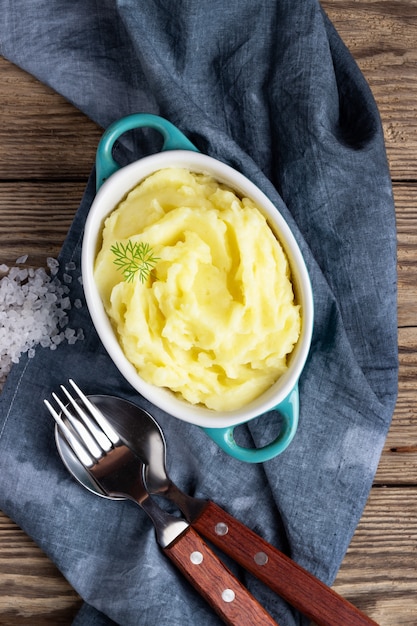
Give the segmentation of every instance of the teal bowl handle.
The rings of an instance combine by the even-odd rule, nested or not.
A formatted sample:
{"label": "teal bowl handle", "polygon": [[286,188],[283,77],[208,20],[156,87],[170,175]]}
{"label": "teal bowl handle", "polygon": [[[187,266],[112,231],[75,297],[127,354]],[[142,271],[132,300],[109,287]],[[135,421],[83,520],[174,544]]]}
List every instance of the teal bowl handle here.
{"label": "teal bowl handle", "polygon": [[96,188],[97,192],[106,179],[122,167],[113,159],[112,152],[114,144],[119,137],[126,132],[137,128],[150,127],[160,132],[164,139],[162,151],[171,150],[190,150],[198,153],[198,150],[177,127],[163,118],[152,114],[137,113],[124,117],[110,125],[104,133],[98,145],[96,156]]}
{"label": "teal bowl handle", "polygon": [[250,463],[259,463],[270,460],[284,451],[292,441],[297,430],[299,414],[299,398],[298,385],[296,385],[287,397],[279,404],[271,410],[275,410],[279,412],[282,418],[282,424],[280,432],[275,440],[263,447],[259,448],[247,448],[239,446],[234,439],[234,427],[222,428],[203,428],[207,435],[222,449],[230,455],[238,460]]}

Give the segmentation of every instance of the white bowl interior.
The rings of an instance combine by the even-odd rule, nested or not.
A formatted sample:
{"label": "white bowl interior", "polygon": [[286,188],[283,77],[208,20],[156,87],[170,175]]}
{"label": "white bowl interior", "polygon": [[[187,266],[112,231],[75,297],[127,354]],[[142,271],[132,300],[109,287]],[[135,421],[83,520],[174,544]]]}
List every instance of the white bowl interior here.
{"label": "white bowl interior", "polygon": [[[313,322],[313,302],[311,286],[305,263],[295,239],[285,220],[263,192],[240,173],[219,161],[203,154],[184,150],[174,150],[151,155],[122,168],[108,179],[99,190],[93,202],[86,222],[82,252],[82,267],[83,283],[87,304],[95,327],[104,346],[121,373],[140,394],[169,414],[188,422],[210,428],[235,426],[270,410],[284,399],[297,383],[309,351]],[[231,187],[241,195],[250,197],[262,211],[272,229],[285,250],[290,264],[292,281],[297,302],[301,307],[302,328],[300,337],[290,357],[290,366],[281,378],[260,396],[242,408],[232,411],[219,412],[200,406],[195,406],[177,396],[169,390],[152,385],[144,381],[124,355],[103,305],[93,275],[95,259],[101,243],[101,234],[105,218],[111,213],[130,190],[155,171],[170,167],[178,167],[209,174],[219,181]]]}

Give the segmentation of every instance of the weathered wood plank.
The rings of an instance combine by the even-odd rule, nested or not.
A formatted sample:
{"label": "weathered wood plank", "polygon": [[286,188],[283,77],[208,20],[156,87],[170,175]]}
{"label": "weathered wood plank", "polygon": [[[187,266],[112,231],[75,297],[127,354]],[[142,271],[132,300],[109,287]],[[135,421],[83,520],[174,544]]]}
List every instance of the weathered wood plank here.
{"label": "weathered wood plank", "polygon": [[362,610],[382,626],[415,626],[417,622],[417,487],[405,488],[377,488],[373,489],[361,520],[349,548],[336,580],[334,589]]}
{"label": "weathered wood plank", "polygon": [[[415,626],[417,619],[417,572],[415,565],[417,554],[417,488],[374,488],[335,582],[334,589],[383,626]],[[14,626],[30,624],[69,624],[80,605],[80,599],[49,560],[30,539],[11,522],[4,514],[0,513],[0,624]],[[53,605],[54,611],[48,610]]]}
{"label": "weathered wood plank", "polygon": [[417,419],[415,403],[415,395],[404,392],[400,389],[400,393],[396,409],[388,436],[383,450],[374,482],[375,485],[415,485],[417,473]]}
{"label": "weathered wood plank", "polygon": [[399,329],[399,351],[400,363],[398,400],[391,425],[380,461],[375,480],[375,485],[416,485],[417,479],[417,414],[416,391],[417,369],[417,327]]}
{"label": "weathered wood plank", "polygon": [[98,141],[102,133],[101,129],[62,97],[0,56],[0,99],[1,105],[0,128],[0,180],[23,180],[27,179],[66,180],[86,179],[93,165]]}
{"label": "weathered wood plank", "polygon": [[81,604],[80,598],[52,563],[24,532],[17,528],[7,516],[0,512],[0,625],[9,626],[43,626],[55,624],[64,625],[71,623]]}
{"label": "weathered wood plank", "polygon": [[322,0],[321,4],[354,57],[369,83],[379,107],[384,130],[391,173],[394,179],[416,179],[415,161],[417,150],[417,77],[416,69],[417,57],[417,0]]}
{"label": "weathered wood plank", "polygon": [[[52,184],[45,182],[9,182],[0,183],[0,263],[13,263],[15,259],[25,253],[30,255],[29,262],[34,265],[44,265],[46,256],[53,256],[58,254],[83,194],[86,182],[63,182],[56,181]],[[398,322],[401,327],[417,325],[417,211],[416,207],[417,183],[394,184],[398,237]]]}
{"label": "weathered wood plank", "polygon": [[[417,76],[415,70],[417,59],[417,4],[415,0],[392,1],[388,0],[323,0],[322,5],[360,66],[371,87],[379,107],[383,123],[391,172],[394,179],[416,179],[415,158],[417,147]],[[40,178],[74,178],[87,176],[93,162],[95,149],[102,130],[50,89],[0,57],[0,70],[3,80],[0,86],[0,101],[5,104],[0,121],[0,178],[31,178],[35,175]],[[26,137],[31,136],[29,148]],[[55,154],[55,158],[50,158],[51,151]]]}
{"label": "weathered wood plank", "polygon": [[0,183],[0,264],[5,263],[12,266],[17,258],[25,254],[29,255],[28,264],[37,267],[43,267],[48,256],[56,257],[59,253],[83,194],[85,186],[85,182],[64,182],[54,181],[53,183],[39,182]]}
{"label": "weathered wood plank", "polygon": [[398,289],[399,293],[398,316],[398,322],[400,326],[417,326],[417,203],[417,182],[407,184],[394,184],[394,197],[396,209],[398,252]]}

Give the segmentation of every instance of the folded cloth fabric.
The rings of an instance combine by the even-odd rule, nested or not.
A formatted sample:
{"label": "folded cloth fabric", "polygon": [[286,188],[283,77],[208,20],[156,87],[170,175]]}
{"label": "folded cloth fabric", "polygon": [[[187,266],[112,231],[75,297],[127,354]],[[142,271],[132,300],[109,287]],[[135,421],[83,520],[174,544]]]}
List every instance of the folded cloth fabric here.
{"label": "folded cloth fabric", "polygon": [[[78,626],[116,622],[123,625],[218,624],[219,620],[175,570],[158,549],[151,524],[138,506],[96,498],[74,481],[63,466],[55,448],[52,421],[41,401],[69,377],[77,379],[87,393],[114,393],[148,408],[160,422],[168,442],[168,468],[175,482],[188,493],[211,498],[328,584],[332,584],[367,499],[392,415],[397,389],[396,242],[392,193],[378,111],[365,80],[316,0],[231,0],[227,2],[133,0],[66,2],[65,0],[4,1],[0,53],[65,96],[102,127],[127,114],[143,111],[159,114],[176,124],[200,150],[242,171],[267,194],[290,225],[303,252],[311,277],[315,300],[315,324],[310,356],[300,381],[301,420],[295,440],[281,456],[261,465],[246,465],[224,454],[200,430],[154,409],[125,382],[105,352],[93,328],[86,306],[71,309],[69,325],[84,329],[85,341],[59,345],[56,351],[38,348],[33,359],[22,358],[11,372],[1,398],[0,431],[0,508],[20,525],[52,559],[86,602],[75,622]],[[78,279],[83,225],[95,192],[93,173],[60,256],[61,274],[69,260],[76,263],[69,298],[84,299]],[[309,623],[259,582],[225,560],[282,626]],[[119,158],[129,160],[159,149],[159,139],[152,134],[127,135]],[[241,437],[251,446],[270,440],[274,425],[260,418],[243,427]]]}

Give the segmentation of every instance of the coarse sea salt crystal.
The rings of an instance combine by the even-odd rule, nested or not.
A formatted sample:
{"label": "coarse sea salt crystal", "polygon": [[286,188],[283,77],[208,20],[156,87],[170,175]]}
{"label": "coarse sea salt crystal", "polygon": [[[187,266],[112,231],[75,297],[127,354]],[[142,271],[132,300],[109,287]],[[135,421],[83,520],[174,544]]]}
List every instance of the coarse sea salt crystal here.
{"label": "coarse sea salt crystal", "polygon": [[[48,272],[41,268],[22,268],[17,266],[26,263],[29,255],[23,255],[16,260],[16,266],[10,268],[5,264],[0,265],[0,273],[4,274],[0,279],[0,392],[13,363],[18,363],[21,356],[26,353],[29,359],[35,356],[37,346],[54,350],[63,342],[73,344],[84,339],[83,329],[67,329],[68,313],[72,307],[69,287],[58,279],[59,262],[50,256],[47,260]],[[64,266],[68,272],[76,269],[75,263],[71,261]],[[82,304],[80,299],[75,299],[74,308],[81,308]]]}
{"label": "coarse sea salt crystal", "polygon": [[52,276],[53,274],[53,276],[57,274],[59,267],[59,262],[55,259],[51,257],[48,257],[47,260],[47,266],[49,269]]}
{"label": "coarse sea salt crystal", "polygon": [[27,259],[28,259],[28,255],[26,254],[21,256],[17,259],[16,258],[16,263],[17,265],[26,263]]}

